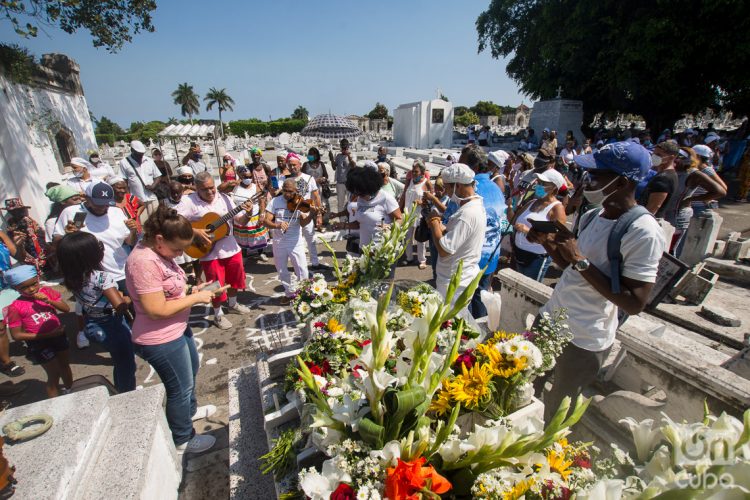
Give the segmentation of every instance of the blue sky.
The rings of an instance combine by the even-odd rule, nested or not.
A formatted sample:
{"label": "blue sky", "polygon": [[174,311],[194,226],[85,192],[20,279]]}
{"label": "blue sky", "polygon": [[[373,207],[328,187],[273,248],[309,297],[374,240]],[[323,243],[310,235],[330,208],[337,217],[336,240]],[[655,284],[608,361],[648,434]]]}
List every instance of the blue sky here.
{"label": "blue sky", "polygon": [[[503,105],[518,105],[522,100],[516,84],[505,75],[505,60],[493,60],[487,52],[477,54],[476,17],[488,6],[488,1],[410,0],[381,0],[374,2],[328,0],[295,1],[158,0],[153,22],[157,31],[138,35],[116,55],[93,47],[88,31],[71,35],[49,28],[35,39],[24,40],[14,34],[6,20],[0,21],[0,41],[24,46],[37,56],[54,51],[68,54],[79,62],[88,105],[96,117],[106,116],[126,127],[132,122],[179,117],[179,107],[173,104],[170,95],[180,82],[189,82],[202,97],[209,87],[225,88],[235,101],[234,113],[225,113],[225,119],[287,117],[298,104],[306,107],[312,115],[330,111],[339,114],[365,114],[380,100],[391,110],[400,104],[434,97],[438,88],[456,105],[472,105],[478,100],[490,100]],[[216,110],[200,112],[202,118],[216,118]]]}

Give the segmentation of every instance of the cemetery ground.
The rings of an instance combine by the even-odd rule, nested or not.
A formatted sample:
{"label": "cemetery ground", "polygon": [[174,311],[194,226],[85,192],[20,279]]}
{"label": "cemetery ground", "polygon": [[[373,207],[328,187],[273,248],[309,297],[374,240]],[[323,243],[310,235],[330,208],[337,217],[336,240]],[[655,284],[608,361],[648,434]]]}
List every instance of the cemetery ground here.
{"label": "cemetery ground", "polygon": [[[191,313],[190,322],[200,357],[200,370],[196,381],[198,405],[216,405],[217,412],[206,419],[195,420],[194,426],[198,433],[210,433],[216,437],[217,443],[213,449],[201,455],[188,455],[183,458],[183,479],[180,489],[180,498],[188,499],[211,498],[225,498],[229,496],[228,370],[253,363],[258,354],[291,342],[300,334],[289,307],[278,304],[283,291],[271,258],[265,263],[252,258],[245,261],[249,288],[239,295],[239,301],[251,307],[252,313],[245,316],[230,314],[226,317],[233,323],[233,328],[226,330],[217,329],[211,322],[212,315],[206,306],[195,307]],[[72,314],[61,315],[66,326],[71,347],[71,363],[75,380],[93,374],[104,375],[111,380],[112,368],[109,355],[101,346],[94,344],[81,351],[75,345],[75,320]],[[44,399],[46,378],[41,366],[32,364],[25,356],[26,351],[21,342],[11,342],[11,357],[26,369],[26,373],[12,381],[26,386],[26,391],[6,399],[15,407]],[[742,232],[745,237],[750,231],[746,204],[728,202],[718,212],[725,218],[720,237],[725,238],[732,231]],[[143,360],[137,358],[137,386],[146,387],[159,383],[158,377]],[[421,270],[414,266],[398,267],[396,277],[431,282],[432,268]],[[553,284],[560,277],[560,271],[552,266],[544,283]],[[331,254],[319,244],[321,262],[331,265]],[[344,257],[344,242],[333,243],[339,258]],[[324,272],[329,281],[333,279],[332,269]],[[68,300],[71,295],[58,287]],[[258,439],[265,439],[265,435],[258,435]],[[1,382],[7,382],[7,377],[2,377]]]}

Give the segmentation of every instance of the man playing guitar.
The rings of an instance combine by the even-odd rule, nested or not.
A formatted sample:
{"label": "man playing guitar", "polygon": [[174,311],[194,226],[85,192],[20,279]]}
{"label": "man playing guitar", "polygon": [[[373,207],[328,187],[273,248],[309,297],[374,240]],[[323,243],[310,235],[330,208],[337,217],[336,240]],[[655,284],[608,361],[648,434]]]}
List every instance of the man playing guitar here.
{"label": "man playing guitar", "polygon": [[[230,231],[227,236],[215,242],[211,239],[211,233],[204,229],[193,228],[194,237],[202,241],[209,249],[213,243],[212,251],[199,259],[207,281],[218,281],[221,286],[229,284],[230,288],[212,301],[214,309],[214,324],[221,329],[230,329],[232,325],[222,312],[221,304],[226,300],[228,313],[249,314],[250,308],[237,302],[237,292],[246,288],[246,281],[241,249],[232,233],[230,223]],[[212,175],[207,172],[200,172],[195,177],[196,192],[186,196],[177,208],[178,212],[192,222],[200,219],[209,212],[224,215],[235,208],[229,197],[222,193],[218,193]],[[246,225],[249,219],[248,212],[252,214],[253,202],[249,200],[241,204],[245,211],[235,216],[234,221],[240,225]]]}

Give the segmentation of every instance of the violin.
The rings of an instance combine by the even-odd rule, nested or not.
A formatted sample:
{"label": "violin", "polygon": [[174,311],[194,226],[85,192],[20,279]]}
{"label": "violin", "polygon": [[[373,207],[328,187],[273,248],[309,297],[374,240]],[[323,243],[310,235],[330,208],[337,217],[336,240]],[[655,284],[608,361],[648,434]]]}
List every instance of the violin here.
{"label": "violin", "polygon": [[313,200],[309,199],[303,199],[301,195],[295,194],[293,198],[287,201],[287,209],[292,212],[297,211],[304,213],[309,213],[312,208],[316,208],[319,212],[323,210],[323,207],[316,206]]}

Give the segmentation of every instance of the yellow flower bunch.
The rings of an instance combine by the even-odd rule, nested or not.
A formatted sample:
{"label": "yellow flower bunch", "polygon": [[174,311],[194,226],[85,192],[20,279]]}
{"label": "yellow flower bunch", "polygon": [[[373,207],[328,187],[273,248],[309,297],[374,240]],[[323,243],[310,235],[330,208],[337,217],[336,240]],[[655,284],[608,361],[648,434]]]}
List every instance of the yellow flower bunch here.
{"label": "yellow flower bunch", "polygon": [[497,350],[494,343],[490,344],[485,343],[477,346],[476,352],[485,358],[488,367],[493,376],[497,376],[503,378],[509,378],[522,371],[527,367],[527,358],[523,357],[515,358],[507,357]]}
{"label": "yellow flower bunch", "polygon": [[333,287],[332,291],[333,293],[333,297],[332,302],[337,303],[346,303],[349,297],[348,293],[348,289],[339,285]]}
{"label": "yellow flower bunch", "polygon": [[503,342],[511,339],[520,335],[520,334],[513,332],[508,332],[501,330],[494,333],[493,337],[485,341],[486,345],[487,344],[493,345],[499,342]]}
{"label": "yellow flower bunch", "polygon": [[344,332],[345,328],[338,320],[334,318],[330,318],[326,325],[329,332],[333,333],[337,333]]}
{"label": "yellow flower bunch", "polygon": [[[566,482],[569,476],[572,472],[570,469],[574,462],[574,458],[578,450],[569,444],[567,439],[563,438],[558,441],[547,451],[546,458],[547,464],[549,465],[550,471],[558,473]],[[536,464],[537,467],[542,467],[544,464]]]}
{"label": "yellow flower bunch", "polygon": [[442,416],[449,412],[453,408],[453,403],[447,383],[448,379],[442,380],[442,388],[436,392],[430,404],[429,411],[433,412],[438,416]]}
{"label": "yellow flower bunch", "polygon": [[397,300],[398,305],[405,311],[415,317],[419,318],[423,317],[422,303],[417,300],[415,300],[406,293],[401,291],[398,295]]}
{"label": "yellow flower bunch", "polygon": [[473,365],[471,369],[467,369],[466,365],[462,363],[462,373],[447,382],[448,392],[453,400],[462,404],[462,406],[468,409],[474,409],[483,403],[487,403],[491,395],[491,390],[490,383],[492,379],[492,374],[490,368],[487,364],[477,364]]}

